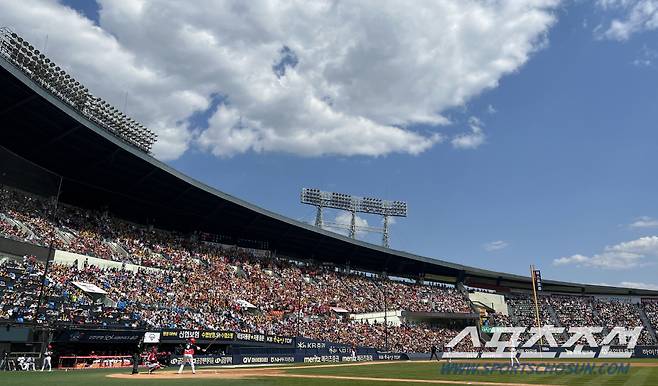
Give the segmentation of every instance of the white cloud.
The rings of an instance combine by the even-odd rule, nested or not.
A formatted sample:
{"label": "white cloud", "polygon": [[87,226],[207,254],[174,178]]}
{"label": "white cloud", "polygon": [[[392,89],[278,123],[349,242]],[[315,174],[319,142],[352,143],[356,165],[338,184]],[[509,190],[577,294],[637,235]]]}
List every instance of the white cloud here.
{"label": "white cloud", "polygon": [[483,247],[486,251],[495,251],[503,249],[509,246],[509,243],[506,242],[501,240],[496,240],[498,241],[494,241],[484,244]]}
{"label": "white cloud", "polygon": [[653,290],[658,290],[658,284],[654,284],[639,282],[637,282],[621,281],[618,286],[632,288],[646,289]]}
{"label": "white cloud", "polygon": [[598,0],[596,4],[601,9],[605,11],[616,12],[620,12],[624,15],[620,18],[614,18],[605,26],[600,25],[594,32],[600,38],[604,38],[622,41],[629,39],[633,34],[653,30],[658,28],[658,0]]}
{"label": "white cloud", "polygon": [[451,141],[452,146],[457,149],[475,149],[484,143],[486,137],[482,129],[483,124],[482,124],[481,120],[476,117],[470,117],[469,120],[470,132],[466,133],[462,133],[455,136],[453,138]]}
{"label": "white cloud", "polygon": [[635,219],[635,221],[630,224],[629,225],[630,228],[654,228],[658,227],[658,220],[647,216],[642,216]]}
{"label": "white cloud", "polygon": [[626,281],[622,281],[615,284],[605,283],[607,282],[589,283],[595,285],[606,286],[619,287],[632,288],[643,289],[654,290],[658,290],[658,285],[649,283],[639,282]]}
{"label": "white cloud", "polygon": [[578,265],[585,264],[590,261],[591,258],[588,257],[583,255],[577,254],[569,256],[563,257],[562,257],[555,259],[554,258],[553,264],[556,265],[563,265],[574,264]]}
{"label": "white cloud", "polygon": [[652,61],[648,59],[641,58],[637,58],[632,61],[632,64],[637,67],[648,67],[652,65]]}
{"label": "white cloud", "polygon": [[652,264],[655,264],[658,253],[658,236],[647,236],[632,241],[624,242],[611,246],[606,246],[603,252],[592,256],[588,256],[577,254],[571,256],[561,257],[553,260],[553,264],[557,266],[570,265],[608,269],[630,269]]}
{"label": "white cloud", "polygon": [[[263,0],[257,1],[203,1],[187,2],[159,0],[121,1],[101,0],[98,25],[53,0],[21,0],[0,3],[0,24],[7,25],[37,44],[49,36],[48,54],[88,86],[90,90],[121,108],[126,91],[129,96],[128,112],[161,135],[155,147],[156,156],[165,159],[177,158],[193,145],[221,157],[247,152],[286,152],[306,156],[318,156],[326,154],[379,156],[391,153],[420,154],[444,139],[436,129],[450,122],[440,113],[498,85],[501,76],[515,72],[546,42],[546,33],[556,20],[553,12],[559,0],[527,0],[511,2],[451,1],[426,1],[410,5],[397,1],[321,2]],[[189,118],[194,112],[209,110],[212,95],[222,95],[225,102],[212,112],[208,127],[192,131]],[[475,148],[485,137],[479,128],[451,141],[459,148]],[[413,128],[423,123],[423,130]]]}
{"label": "white cloud", "polygon": [[497,111],[497,110],[493,105],[489,104],[487,108],[487,113],[491,114],[495,114]]}
{"label": "white cloud", "polygon": [[632,64],[637,67],[651,67],[658,58],[658,51],[650,48],[646,45],[643,46],[638,57],[632,61]]}

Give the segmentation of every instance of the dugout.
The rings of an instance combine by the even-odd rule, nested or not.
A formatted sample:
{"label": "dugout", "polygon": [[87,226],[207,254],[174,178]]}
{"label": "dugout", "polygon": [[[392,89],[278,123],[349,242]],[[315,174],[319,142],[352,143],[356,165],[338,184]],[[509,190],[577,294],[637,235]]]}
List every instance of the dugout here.
{"label": "dugout", "polygon": [[57,359],[63,357],[68,360],[62,361],[55,361],[55,363],[61,363],[65,366],[70,366],[71,362],[75,362],[75,357],[87,357],[89,364],[93,362],[92,357],[114,357],[129,356],[136,350],[141,350],[141,342],[144,335],[144,330],[107,330],[75,329],[63,328],[54,332],[52,343]]}

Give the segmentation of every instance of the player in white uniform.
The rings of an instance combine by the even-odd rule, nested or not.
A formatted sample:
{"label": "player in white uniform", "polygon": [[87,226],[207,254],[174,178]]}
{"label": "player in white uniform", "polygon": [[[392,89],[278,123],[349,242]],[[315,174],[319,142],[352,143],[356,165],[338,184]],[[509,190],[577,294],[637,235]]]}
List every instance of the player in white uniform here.
{"label": "player in white uniform", "polygon": [[192,369],[192,373],[195,374],[195,368],[193,356],[194,356],[195,350],[205,352],[206,350],[201,348],[195,344],[196,342],[195,338],[190,338],[184,347],[183,355],[183,359],[179,369],[178,374],[182,374],[182,372],[186,363],[189,363]]}
{"label": "player in white uniform", "polygon": [[[445,346],[443,351],[444,353],[448,353],[447,358],[447,362],[450,363],[451,363],[452,359],[451,352],[452,354],[452,347]],[[442,356],[443,358],[443,355]]]}
{"label": "player in white uniform", "polygon": [[51,345],[48,345],[46,350],[43,355],[44,355],[41,371],[43,372],[46,366],[48,366],[48,371],[50,372],[52,371],[51,360],[52,354],[53,354]]}
{"label": "player in white uniform", "polygon": [[27,371],[36,371],[34,357],[30,356],[28,357],[26,357],[24,361],[24,370]]}
{"label": "player in white uniform", "polygon": [[516,347],[512,346],[510,350],[510,354],[511,366],[514,367],[516,361],[516,364],[520,366],[520,362],[518,358]]}

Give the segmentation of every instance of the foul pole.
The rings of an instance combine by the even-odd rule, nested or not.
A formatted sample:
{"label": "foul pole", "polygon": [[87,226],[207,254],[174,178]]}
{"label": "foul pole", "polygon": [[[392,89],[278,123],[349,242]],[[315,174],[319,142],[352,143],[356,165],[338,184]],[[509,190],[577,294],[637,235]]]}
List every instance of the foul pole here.
{"label": "foul pole", "polygon": [[536,284],[535,269],[534,265],[530,265],[530,273],[532,284],[533,294],[535,309],[535,315],[536,323],[539,329],[540,337],[540,352],[542,352],[543,340],[542,328],[539,310],[539,306],[538,299]]}

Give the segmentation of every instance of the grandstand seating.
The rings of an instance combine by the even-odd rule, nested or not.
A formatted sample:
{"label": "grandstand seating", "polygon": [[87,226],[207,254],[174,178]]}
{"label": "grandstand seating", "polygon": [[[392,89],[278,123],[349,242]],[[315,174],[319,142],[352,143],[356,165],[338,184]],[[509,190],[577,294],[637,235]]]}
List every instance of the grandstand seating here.
{"label": "grandstand seating", "polygon": [[[53,244],[56,248],[99,258],[160,269],[134,272],[113,268],[103,269],[93,266],[72,267],[55,264],[49,272],[46,295],[41,308],[36,312],[39,279],[43,273],[44,266],[31,257],[19,262],[8,260],[0,265],[1,320],[23,323],[30,321],[94,326],[144,328],[226,329],[288,335],[300,334],[307,337],[360,345],[383,347],[385,330],[389,337],[389,347],[407,351],[426,351],[430,344],[444,345],[457,333],[457,329],[406,321],[397,326],[356,322],[332,311],[335,306],[353,313],[382,311],[384,295],[389,310],[466,314],[472,312],[467,299],[454,287],[428,283],[394,280],[343,268],[304,261],[270,257],[268,253],[200,241],[195,235],[187,236],[145,227],[119,220],[106,213],[59,205],[56,213],[50,200],[3,187],[0,191],[0,235],[41,245]],[[630,304],[564,295],[540,295],[542,325],[551,324],[560,326],[583,325],[641,325],[638,308]],[[535,312],[531,297],[525,293],[506,296],[511,316],[496,315],[491,324],[534,326]],[[115,304],[98,303],[74,286],[73,282],[92,283],[106,291]],[[643,305],[645,312],[655,326],[657,313],[655,302]],[[641,342],[648,342],[652,339],[645,334]],[[255,305],[255,311],[244,304]]]}
{"label": "grandstand seating", "polygon": [[[542,325],[552,325],[560,327],[581,326],[604,326],[604,335],[617,325],[629,328],[639,326],[645,327],[638,342],[646,344],[654,344],[654,339],[648,330],[651,326],[643,324],[638,306],[630,303],[626,303],[615,300],[605,300],[591,296],[575,296],[554,294],[548,295],[539,295],[541,321]],[[531,295],[527,294],[515,294],[508,297],[508,305],[515,325],[526,326],[536,326],[535,310]],[[564,335],[555,339],[559,342],[564,342],[568,335]],[[501,326],[506,324],[496,324]]]}
{"label": "grandstand seating", "polygon": [[655,332],[655,335],[658,336],[658,301],[652,300],[651,301],[647,299],[642,302],[642,309]]}

